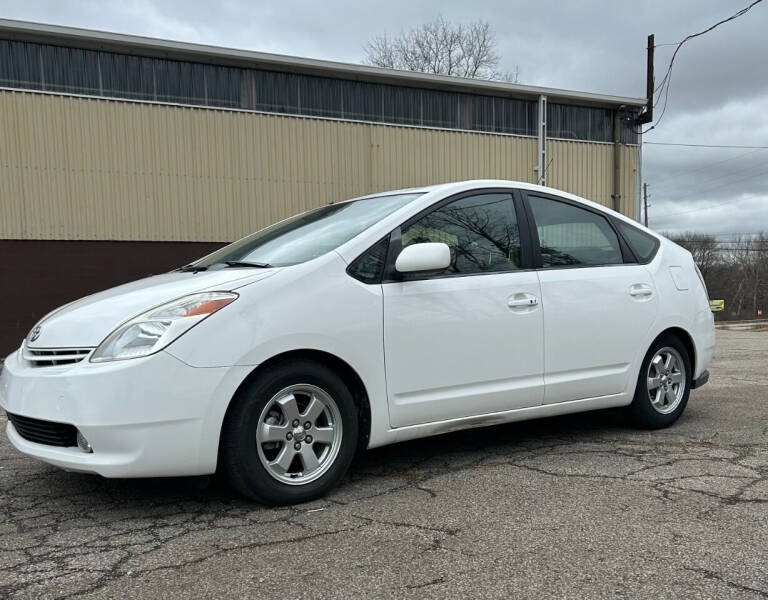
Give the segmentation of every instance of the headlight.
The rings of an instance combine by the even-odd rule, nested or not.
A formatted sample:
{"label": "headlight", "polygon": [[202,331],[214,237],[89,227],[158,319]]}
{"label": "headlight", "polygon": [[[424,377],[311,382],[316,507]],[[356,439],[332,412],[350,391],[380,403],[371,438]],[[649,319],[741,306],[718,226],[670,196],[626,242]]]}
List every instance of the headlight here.
{"label": "headlight", "polygon": [[178,299],[145,312],[118,327],[100,344],[90,359],[93,362],[100,362],[138,358],[157,352],[167,346],[198,323],[235,300],[239,294],[228,292],[207,292],[195,294]]}

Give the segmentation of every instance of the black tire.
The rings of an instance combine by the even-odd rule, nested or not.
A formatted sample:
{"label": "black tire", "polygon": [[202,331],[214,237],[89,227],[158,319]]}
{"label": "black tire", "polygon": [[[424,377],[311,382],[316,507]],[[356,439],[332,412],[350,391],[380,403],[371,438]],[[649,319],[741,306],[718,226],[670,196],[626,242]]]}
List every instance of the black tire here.
{"label": "black tire", "polygon": [[[229,408],[223,424],[220,451],[220,466],[232,486],[244,496],[268,505],[284,505],[305,502],[321,497],[338,484],[347,471],[356,451],[358,436],[357,410],[352,395],[342,379],[332,370],[319,363],[303,359],[298,359],[279,363],[257,374],[255,378],[239,391]],[[291,386],[305,384],[319,388],[332,398],[337,407],[341,422],[341,441],[336,455],[318,478],[303,484],[287,484],[275,478],[261,461],[255,433],[265,407],[280,392]]]}
{"label": "black tire", "polygon": [[[691,388],[692,378],[692,371],[690,358],[687,349],[678,337],[670,334],[664,334],[655,340],[646,354],[642,363],[633,400],[628,409],[628,414],[633,425],[645,429],[659,429],[671,426],[682,414],[687,404]],[[667,347],[676,350],[682,360],[682,366],[680,370],[684,375],[685,386],[682,395],[674,409],[665,414],[654,408],[648,386],[649,367],[656,354]]]}

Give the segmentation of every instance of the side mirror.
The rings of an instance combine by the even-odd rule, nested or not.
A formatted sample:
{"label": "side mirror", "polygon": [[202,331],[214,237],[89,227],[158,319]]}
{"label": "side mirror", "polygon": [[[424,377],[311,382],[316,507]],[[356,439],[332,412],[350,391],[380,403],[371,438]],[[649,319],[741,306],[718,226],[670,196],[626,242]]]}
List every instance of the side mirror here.
{"label": "side mirror", "polygon": [[426,242],[413,244],[405,247],[398,256],[395,263],[395,270],[401,273],[407,273],[425,271],[436,271],[445,269],[449,267],[451,263],[451,257],[450,250],[447,244],[443,243],[436,243]]}

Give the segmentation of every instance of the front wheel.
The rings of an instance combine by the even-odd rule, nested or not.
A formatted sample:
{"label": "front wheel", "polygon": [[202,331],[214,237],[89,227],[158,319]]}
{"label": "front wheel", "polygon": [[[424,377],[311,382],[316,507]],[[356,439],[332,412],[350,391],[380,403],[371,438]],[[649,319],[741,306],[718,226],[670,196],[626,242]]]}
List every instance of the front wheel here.
{"label": "front wheel", "polygon": [[655,340],[645,357],[641,367],[634,398],[629,408],[629,412],[635,424],[645,429],[657,429],[670,426],[677,420],[684,410],[687,403],[691,387],[692,373],[690,358],[684,345],[676,336],[665,335]]}
{"label": "front wheel", "polygon": [[276,365],[260,374],[237,395],[226,416],[222,432],[222,466],[231,484],[244,495],[267,504],[283,505],[307,501],[320,497],[338,483],[348,469],[356,450],[358,432],[357,413],[353,398],[343,381],[333,371],[318,363],[298,360]]}

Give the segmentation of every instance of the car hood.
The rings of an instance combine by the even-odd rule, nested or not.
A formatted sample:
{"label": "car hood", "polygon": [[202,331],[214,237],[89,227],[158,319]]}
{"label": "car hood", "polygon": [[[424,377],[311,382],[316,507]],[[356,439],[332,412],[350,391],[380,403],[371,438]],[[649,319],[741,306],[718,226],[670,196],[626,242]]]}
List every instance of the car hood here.
{"label": "car hood", "polygon": [[183,296],[204,291],[230,291],[270,276],[280,269],[254,269],[227,268],[222,270],[198,272],[173,272],[149,277],[102,291],[75,301],[51,312],[38,323],[40,327],[39,337],[31,342],[27,336],[27,346],[31,348],[82,348],[98,346],[110,332],[126,321],[154,307]]}

